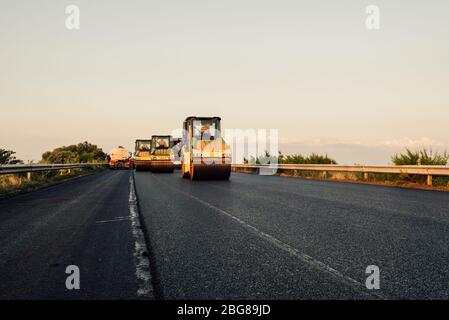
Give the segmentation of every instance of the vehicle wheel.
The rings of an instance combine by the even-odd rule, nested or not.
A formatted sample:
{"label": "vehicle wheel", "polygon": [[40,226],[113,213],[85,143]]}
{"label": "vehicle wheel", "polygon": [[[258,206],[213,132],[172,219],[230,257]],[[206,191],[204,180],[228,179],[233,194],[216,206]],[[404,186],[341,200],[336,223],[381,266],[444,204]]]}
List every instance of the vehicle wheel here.
{"label": "vehicle wheel", "polygon": [[190,177],[190,176],[189,172],[185,172],[184,167],[185,169],[185,165],[183,164],[181,164],[181,166],[182,178],[187,179],[191,178]]}

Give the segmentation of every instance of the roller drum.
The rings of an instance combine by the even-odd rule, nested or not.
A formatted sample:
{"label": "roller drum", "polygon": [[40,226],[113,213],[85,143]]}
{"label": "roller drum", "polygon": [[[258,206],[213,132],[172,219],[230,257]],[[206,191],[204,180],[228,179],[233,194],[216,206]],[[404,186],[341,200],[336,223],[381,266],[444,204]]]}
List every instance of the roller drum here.
{"label": "roller drum", "polygon": [[151,166],[151,171],[154,173],[173,173],[174,169],[174,164],[173,162],[157,161],[152,161]]}
{"label": "roller drum", "polygon": [[231,164],[215,164],[193,163],[191,166],[191,170],[190,175],[192,180],[229,180],[231,172]]}
{"label": "roller drum", "polygon": [[136,161],[135,163],[135,167],[136,171],[149,171],[151,168],[151,162],[149,161]]}

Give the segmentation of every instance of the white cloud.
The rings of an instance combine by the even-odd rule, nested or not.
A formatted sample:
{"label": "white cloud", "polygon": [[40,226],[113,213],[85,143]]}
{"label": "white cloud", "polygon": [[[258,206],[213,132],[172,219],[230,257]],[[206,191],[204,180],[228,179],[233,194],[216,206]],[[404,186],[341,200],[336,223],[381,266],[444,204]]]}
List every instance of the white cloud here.
{"label": "white cloud", "polygon": [[413,139],[406,137],[405,138],[390,140],[382,142],[381,145],[383,145],[389,147],[406,147],[410,148],[423,147],[434,147],[439,148],[444,147],[448,147],[449,144],[439,141],[425,137],[424,137],[417,139]]}

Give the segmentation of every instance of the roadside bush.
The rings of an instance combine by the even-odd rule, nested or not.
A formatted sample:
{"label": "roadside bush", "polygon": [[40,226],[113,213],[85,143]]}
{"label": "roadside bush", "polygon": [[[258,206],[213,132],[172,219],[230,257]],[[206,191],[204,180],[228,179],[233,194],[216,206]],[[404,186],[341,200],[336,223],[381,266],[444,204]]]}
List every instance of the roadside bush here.
{"label": "roadside bush", "polygon": [[437,152],[433,153],[433,150],[428,150],[424,148],[424,149],[413,151],[409,149],[406,149],[405,153],[393,155],[391,160],[394,165],[448,165],[449,156],[446,150],[442,155]]}
{"label": "roadside bush", "polygon": [[326,154],[327,155],[321,155],[314,153],[313,153],[306,157],[300,154],[287,155],[283,155],[280,151],[279,155],[278,160],[280,164],[337,164],[337,162]]}
{"label": "roadside bush", "polygon": [[433,185],[437,187],[442,187],[446,186],[449,187],[449,177],[445,177],[442,176],[438,177],[434,177],[433,180]]}
{"label": "roadside bush", "polygon": [[306,157],[300,154],[295,154],[285,155],[280,152],[278,156],[273,156],[267,151],[265,151],[264,155],[260,156],[256,158],[252,157],[251,156],[249,160],[244,157],[244,163],[266,164],[270,163],[289,164],[336,164],[338,163],[327,155],[321,155],[313,153]]}

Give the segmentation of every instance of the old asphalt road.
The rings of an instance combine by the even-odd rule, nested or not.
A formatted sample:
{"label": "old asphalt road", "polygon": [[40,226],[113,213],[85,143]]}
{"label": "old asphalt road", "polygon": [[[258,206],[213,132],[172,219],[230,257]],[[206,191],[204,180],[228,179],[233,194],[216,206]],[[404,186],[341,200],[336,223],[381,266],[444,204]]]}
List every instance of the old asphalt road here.
{"label": "old asphalt road", "polygon": [[[144,263],[139,255],[141,246],[145,247],[145,243],[141,243],[135,219],[130,212],[130,179],[131,171],[108,171],[98,174],[86,176],[41,190],[0,200],[0,299],[127,299],[150,298],[152,293],[144,282],[145,274]],[[71,265],[77,266],[80,274],[80,290],[66,288],[66,280],[73,272],[66,274],[66,268]]]}

